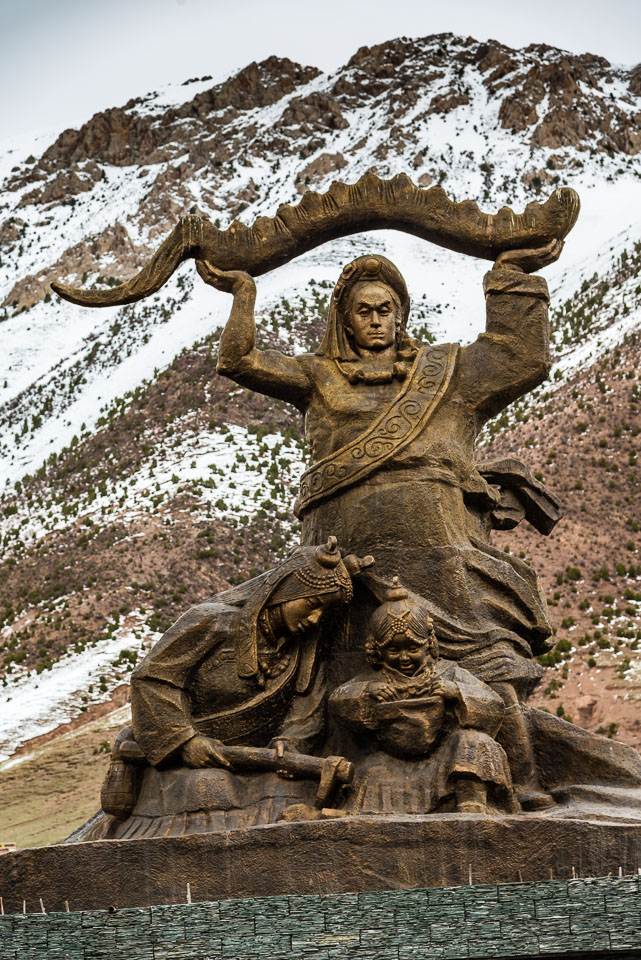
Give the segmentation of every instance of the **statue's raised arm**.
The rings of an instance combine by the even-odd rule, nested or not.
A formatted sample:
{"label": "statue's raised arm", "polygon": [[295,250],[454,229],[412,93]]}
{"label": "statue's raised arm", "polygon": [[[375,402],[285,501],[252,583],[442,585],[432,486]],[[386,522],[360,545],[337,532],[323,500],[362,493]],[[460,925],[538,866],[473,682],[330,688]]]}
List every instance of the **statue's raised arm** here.
{"label": "statue's raised arm", "polygon": [[234,299],[229,319],[221,336],[217,372],[248,388],[275,398],[288,401],[302,409],[310,389],[310,381],[304,367],[297,358],[287,356],[276,350],[259,350],[256,346],[255,306],[256,288],[253,278],[245,271],[222,271],[205,261],[197,261],[197,269],[202,279],[217,290],[233,294]]}
{"label": "statue's raised arm", "polygon": [[486,302],[486,328],[476,341],[461,351],[459,382],[461,396],[473,406],[480,426],[515,400],[545,380],[550,371],[549,326],[548,313],[549,295],[546,281],[542,277],[530,274],[547,266],[560,256],[563,246],[561,241],[555,240],[541,248],[510,251],[499,256],[492,270],[485,276],[483,285]]}

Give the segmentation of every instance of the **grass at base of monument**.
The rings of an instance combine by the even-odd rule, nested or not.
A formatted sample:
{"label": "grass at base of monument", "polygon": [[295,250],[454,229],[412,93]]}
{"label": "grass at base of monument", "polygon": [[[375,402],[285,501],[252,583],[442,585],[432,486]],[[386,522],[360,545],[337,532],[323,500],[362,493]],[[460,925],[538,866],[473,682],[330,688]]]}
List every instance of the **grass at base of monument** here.
{"label": "grass at base of monument", "polygon": [[44,845],[61,842],[94,813],[100,805],[100,787],[109,762],[107,744],[111,745],[116,734],[128,717],[128,708],[124,707],[38,747],[33,752],[0,767],[0,794],[3,798],[0,813],[0,842],[13,842],[20,848]]}

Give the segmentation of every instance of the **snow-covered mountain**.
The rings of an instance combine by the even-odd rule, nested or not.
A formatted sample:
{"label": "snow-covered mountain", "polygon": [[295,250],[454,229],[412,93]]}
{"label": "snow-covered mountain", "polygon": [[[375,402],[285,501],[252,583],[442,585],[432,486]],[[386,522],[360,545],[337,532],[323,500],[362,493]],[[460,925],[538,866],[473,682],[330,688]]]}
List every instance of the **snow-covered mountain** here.
{"label": "snow-covered mountain", "polygon": [[[125,679],[131,662],[185,605],[274,561],[297,532],[289,507],[305,455],[297,416],[284,405],[254,397],[215,376],[215,349],[231,300],[203,285],[189,261],[157,295],[130,307],[97,310],[75,307],[49,293],[51,280],[86,286],[115,284],[135,273],[183,215],[195,211],[226,227],[235,217],[248,224],[312,189],[323,192],[335,178],[353,182],[369,169],[386,178],[405,171],[423,188],[440,182],[452,199],[473,198],[489,213],[506,203],[516,211],[562,184],[575,187],[583,208],[559,263],[545,271],[553,296],[556,364],[551,381],[487,433],[500,446],[501,430],[575,391],[574,383],[628,341],[641,322],[641,289],[638,278],[641,195],[641,71],[537,44],[521,50],[447,34],[362,48],[333,75],[273,57],[212,86],[211,78],[194,78],[93,116],[81,129],[0,148],[0,325],[4,357],[0,377],[0,511],[3,551],[0,573],[0,656],[5,687],[0,694],[0,756],[109,694]],[[384,252],[404,271],[413,300],[413,332],[469,342],[483,327],[481,279],[488,265],[398,233],[384,231],[335,241],[258,280],[262,341],[300,352],[318,341],[331,288],[346,260],[368,249]],[[47,707],[56,688],[63,708]]]}

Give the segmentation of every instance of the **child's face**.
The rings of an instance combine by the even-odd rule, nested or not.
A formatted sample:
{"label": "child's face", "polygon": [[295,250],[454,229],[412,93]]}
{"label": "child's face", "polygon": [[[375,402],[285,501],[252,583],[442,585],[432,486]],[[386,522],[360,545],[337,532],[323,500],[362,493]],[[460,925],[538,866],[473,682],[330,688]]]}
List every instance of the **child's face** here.
{"label": "child's face", "polygon": [[380,655],[384,664],[408,676],[412,675],[425,665],[429,657],[429,648],[427,639],[417,637],[411,634],[395,635],[382,650]]}

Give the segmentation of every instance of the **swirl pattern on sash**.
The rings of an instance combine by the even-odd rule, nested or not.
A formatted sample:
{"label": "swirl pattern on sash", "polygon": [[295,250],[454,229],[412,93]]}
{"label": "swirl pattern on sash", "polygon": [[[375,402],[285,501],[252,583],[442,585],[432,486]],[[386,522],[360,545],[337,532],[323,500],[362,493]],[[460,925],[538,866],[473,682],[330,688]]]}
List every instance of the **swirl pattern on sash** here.
{"label": "swirl pattern on sash", "polygon": [[363,479],[379,468],[387,459],[407,446],[424,428],[437,407],[449,384],[458,352],[458,345],[446,344],[436,347],[421,347],[412,370],[400,392],[368,429],[353,441],[309,468],[302,476],[296,512],[300,517],[318,502]]}

